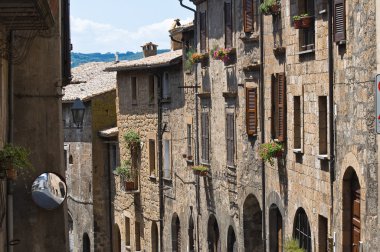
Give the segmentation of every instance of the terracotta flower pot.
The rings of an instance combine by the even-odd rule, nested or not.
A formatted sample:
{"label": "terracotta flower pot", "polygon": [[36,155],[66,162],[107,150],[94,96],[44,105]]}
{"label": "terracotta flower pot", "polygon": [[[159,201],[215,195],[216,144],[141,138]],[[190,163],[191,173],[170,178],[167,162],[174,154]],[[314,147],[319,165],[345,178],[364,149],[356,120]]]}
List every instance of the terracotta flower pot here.
{"label": "terracotta flower pot", "polygon": [[281,158],[283,155],[283,151],[278,151],[276,154],[277,159],[278,158]]}
{"label": "terracotta flower pot", "polygon": [[272,15],[276,15],[279,14],[280,10],[280,5],[276,3],[277,4],[272,5],[270,8],[270,12]]}
{"label": "terracotta flower pot", "polygon": [[208,172],[206,171],[193,170],[194,174],[196,175],[203,176],[207,176]]}
{"label": "terracotta flower pot", "polygon": [[302,27],[302,20],[294,20],[294,28],[297,29],[301,29]]}
{"label": "terracotta flower pot", "polygon": [[128,191],[135,190],[135,183],[132,181],[125,181],[125,189]]}
{"label": "terracotta flower pot", "polygon": [[311,27],[312,21],[313,21],[313,17],[311,16],[305,16],[307,17],[303,17],[301,18],[302,28],[306,29]]}
{"label": "terracotta flower pot", "polygon": [[9,167],[6,171],[7,178],[10,180],[16,180],[17,178],[17,170],[12,167]]}

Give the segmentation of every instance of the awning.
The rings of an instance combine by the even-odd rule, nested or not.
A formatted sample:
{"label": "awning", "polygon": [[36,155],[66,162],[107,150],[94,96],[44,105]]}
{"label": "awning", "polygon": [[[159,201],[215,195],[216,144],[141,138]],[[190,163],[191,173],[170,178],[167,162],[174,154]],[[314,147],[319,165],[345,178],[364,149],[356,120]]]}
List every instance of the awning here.
{"label": "awning", "polygon": [[108,138],[114,137],[118,136],[118,129],[117,127],[113,127],[113,128],[106,129],[98,132],[101,137]]}

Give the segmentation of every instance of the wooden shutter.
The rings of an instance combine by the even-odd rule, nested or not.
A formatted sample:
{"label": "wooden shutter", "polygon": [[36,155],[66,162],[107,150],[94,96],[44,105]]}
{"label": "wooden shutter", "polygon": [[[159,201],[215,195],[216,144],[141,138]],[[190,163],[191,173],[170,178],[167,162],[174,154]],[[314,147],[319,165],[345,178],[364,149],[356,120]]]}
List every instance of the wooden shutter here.
{"label": "wooden shutter", "polygon": [[231,3],[226,3],[225,1],[224,5],[225,23],[225,47],[228,48],[232,47],[232,12]]}
{"label": "wooden shutter", "polygon": [[209,126],[208,128],[209,123],[208,120],[209,120],[208,116],[208,112],[202,112],[201,124],[202,126],[202,161],[204,162],[208,162],[209,160]]}
{"label": "wooden shutter", "polygon": [[341,41],[346,39],[346,33],[345,20],[346,16],[345,9],[345,1],[343,0],[334,0],[334,41],[337,42]]}
{"label": "wooden shutter", "polygon": [[247,133],[250,137],[251,136],[257,135],[257,88],[247,88],[246,91],[246,121]]}
{"label": "wooden shutter", "polygon": [[285,77],[285,73],[278,73],[277,76],[277,121],[277,139],[282,142],[285,141],[286,133],[286,94]]}
{"label": "wooden shutter", "polygon": [[234,140],[234,134],[235,136],[234,129],[234,113],[228,113],[226,119],[226,135],[227,155],[227,165],[234,165],[234,155],[235,151]]}
{"label": "wooden shutter", "polygon": [[67,0],[66,1],[62,1],[61,11],[62,19],[62,34],[61,38],[62,60],[62,79],[63,85],[68,85],[70,82],[72,78],[71,73],[71,51],[72,49],[70,31],[70,2],[71,1]]}
{"label": "wooden shutter", "polygon": [[244,20],[244,31],[247,32],[253,32],[254,30],[254,13],[253,4],[253,0],[244,0],[243,12]]}
{"label": "wooden shutter", "polygon": [[149,139],[149,158],[150,170],[150,174],[151,176],[155,176],[156,175],[155,172],[156,168],[155,153],[156,148],[155,147],[155,140],[151,139]]}
{"label": "wooden shutter", "polygon": [[276,110],[277,105],[276,92],[277,85],[276,84],[276,78],[274,74],[272,74],[271,77],[271,126],[271,138],[274,139],[276,138],[276,129],[277,121]]}
{"label": "wooden shutter", "polygon": [[205,161],[209,162],[209,116],[208,112],[206,113],[205,114],[205,148],[206,146],[205,151]]}
{"label": "wooden shutter", "polygon": [[202,12],[204,13],[199,13],[200,17],[200,48],[201,52],[205,52],[206,50],[206,26],[207,22],[206,17],[206,12]]}

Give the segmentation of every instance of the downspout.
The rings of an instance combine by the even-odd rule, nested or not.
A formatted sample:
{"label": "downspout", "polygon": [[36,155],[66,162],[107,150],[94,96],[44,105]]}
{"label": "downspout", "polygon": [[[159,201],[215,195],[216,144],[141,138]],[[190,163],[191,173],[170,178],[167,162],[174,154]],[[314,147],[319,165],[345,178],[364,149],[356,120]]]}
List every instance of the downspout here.
{"label": "downspout", "polygon": [[[335,179],[335,136],[334,127],[335,123],[334,118],[334,88],[333,84],[334,80],[333,49],[333,43],[332,38],[333,34],[332,32],[333,26],[332,21],[333,5],[333,1],[329,1],[328,20],[328,54],[329,76],[329,130],[330,136],[329,134],[330,140],[330,194],[331,194],[330,198],[331,202],[330,213],[330,236],[334,237],[333,231],[334,219],[334,192],[333,187]],[[335,244],[333,244],[334,248],[333,251],[335,251]]]}
{"label": "downspout", "polygon": [[162,77],[159,73],[154,75],[157,77],[158,83],[158,126],[157,130],[158,150],[158,158],[159,180],[159,212],[160,234],[160,238],[159,236],[160,242],[160,252],[164,252],[163,245],[163,235],[164,229],[163,225],[164,213],[164,208],[163,185],[163,161],[162,152],[163,148],[162,143],[163,134],[162,129],[162,86],[161,81],[162,83]]}
{"label": "downspout", "polygon": [[[195,165],[199,165],[199,126],[199,119],[198,96],[198,67],[195,67],[194,73],[195,77],[194,85],[195,87],[194,97],[195,109]],[[196,230],[197,250],[195,251],[200,251],[200,244],[199,227],[200,211],[201,213],[200,206],[200,180],[199,176],[196,176],[196,205],[197,207]],[[179,0],[181,6],[186,9],[193,12],[194,14],[193,28],[194,30],[194,49],[197,50],[197,14],[196,10],[190,7],[183,4],[183,0]]]}
{"label": "downspout", "polygon": [[[265,95],[264,88],[265,88],[264,81],[264,47],[263,49],[264,41],[264,24],[263,13],[260,16],[260,118],[261,138],[261,142],[264,143],[265,141],[265,126],[264,122],[265,118],[264,113],[265,113],[264,104],[264,93]],[[265,200],[266,194],[266,181],[265,166],[265,162],[263,161],[261,162],[262,170],[262,233],[263,247],[263,251],[266,251],[266,198]]]}
{"label": "downspout", "polygon": [[[14,114],[14,87],[13,78],[14,74],[13,61],[13,54],[12,50],[13,40],[13,30],[10,30],[8,44],[9,48],[8,63],[8,143],[11,144],[13,143],[13,136]],[[13,181],[7,179],[7,246],[8,252],[13,252],[12,242],[14,238],[13,235],[14,226],[13,221]]]}

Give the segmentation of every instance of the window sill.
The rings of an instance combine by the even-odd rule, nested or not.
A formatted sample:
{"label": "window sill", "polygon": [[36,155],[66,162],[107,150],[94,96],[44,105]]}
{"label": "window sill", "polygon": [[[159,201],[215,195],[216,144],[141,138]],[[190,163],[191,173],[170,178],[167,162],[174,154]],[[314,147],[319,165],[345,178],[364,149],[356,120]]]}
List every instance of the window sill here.
{"label": "window sill", "polygon": [[239,39],[240,39],[244,42],[255,42],[259,41],[260,37],[261,36],[257,33],[253,33],[250,32],[246,33],[241,33],[239,37]]}
{"label": "window sill", "polygon": [[196,94],[201,98],[207,98],[211,97],[211,93],[209,92],[204,92]]}
{"label": "window sill", "polygon": [[161,99],[161,103],[170,103],[171,102],[171,98],[169,97],[165,98],[163,98]]}
{"label": "window sill", "polygon": [[150,174],[149,179],[155,181],[157,180],[156,176],[152,175],[151,176]]}
{"label": "window sill", "polygon": [[229,165],[227,164],[226,166],[228,169],[235,170],[237,169],[236,165]]}
{"label": "window sill", "polygon": [[122,191],[126,193],[127,194],[139,194],[140,192],[140,190],[139,189],[135,190],[128,190],[128,191],[124,189]]}
{"label": "window sill", "polygon": [[164,182],[171,183],[172,182],[172,178],[163,178],[165,177],[162,178]]}
{"label": "window sill", "polygon": [[187,159],[186,161],[188,165],[194,164],[194,160]]}
{"label": "window sill", "polygon": [[210,167],[211,165],[208,161],[208,163],[201,161],[200,164],[205,166]]}
{"label": "window sill", "polygon": [[226,98],[233,98],[237,97],[237,92],[223,92],[223,97]]}
{"label": "window sill", "polygon": [[308,49],[310,50],[306,50],[295,53],[295,55],[299,55],[310,54],[315,52],[315,49]]}
{"label": "window sill", "polygon": [[326,154],[318,154],[317,157],[319,160],[329,160],[329,156]]}
{"label": "window sill", "polygon": [[243,66],[243,71],[245,72],[258,71],[260,70],[261,64],[260,62],[255,62],[255,63],[248,65],[244,67]]}
{"label": "window sill", "polygon": [[302,154],[302,152],[303,154],[302,149],[298,148],[300,149],[293,149],[293,153],[298,154]]}

